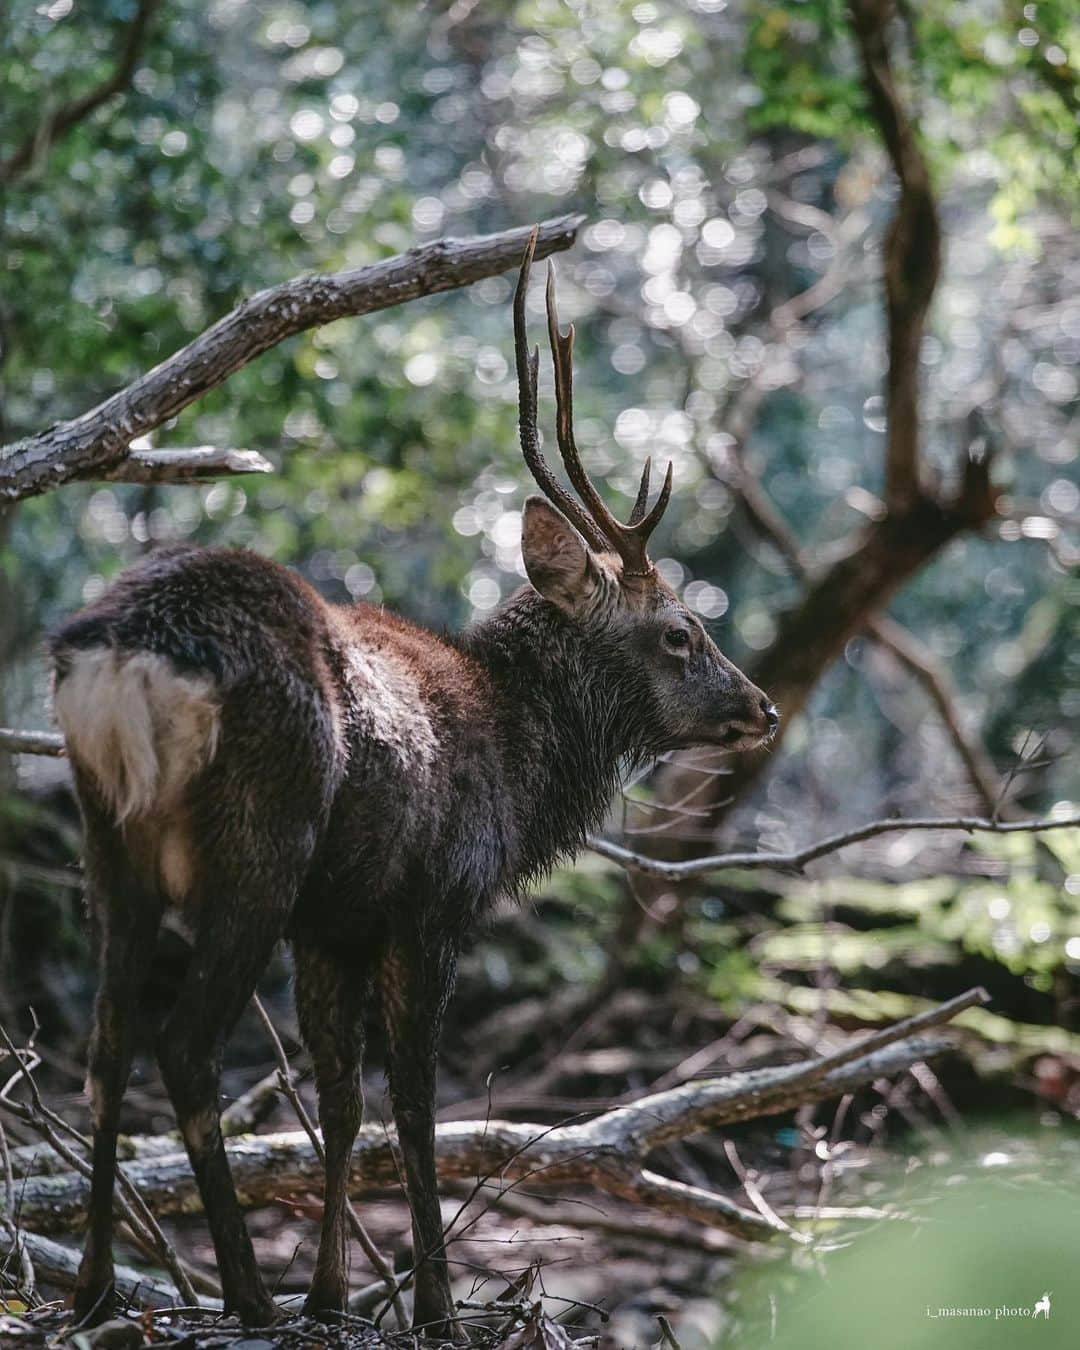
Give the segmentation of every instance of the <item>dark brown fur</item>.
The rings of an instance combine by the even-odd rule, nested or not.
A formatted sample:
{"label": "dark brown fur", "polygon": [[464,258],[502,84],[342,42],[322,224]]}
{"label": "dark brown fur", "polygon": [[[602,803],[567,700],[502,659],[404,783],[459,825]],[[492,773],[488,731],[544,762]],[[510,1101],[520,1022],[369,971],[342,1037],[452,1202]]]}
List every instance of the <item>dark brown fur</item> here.
{"label": "dark brown fur", "polygon": [[131,1062],[137,998],[165,907],[178,906],[194,936],[190,967],[159,1037],[158,1056],[206,1208],[228,1308],[255,1325],[273,1319],[228,1169],[218,1118],[218,1075],[223,1046],[278,941],[293,945],[299,1023],[314,1064],[326,1156],[326,1204],[308,1311],[330,1315],[346,1305],[345,1192],[349,1156],[360,1120],[364,1012],[376,996],[387,1029],[389,1080],[412,1210],[416,1324],[448,1333],[453,1315],[433,1160],[437,1041],[463,933],[500,895],[518,893],[598,826],[621,769],[688,743],[755,745],[776,723],[765,696],[724,658],[647,561],[644,530],[622,527],[621,556],[591,549],[545,499],[529,498],[523,519],[523,552],[531,584],[459,638],[441,637],[368,605],[332,607],[290,570],[248,552],[181,548],[161,551],[124,574],[104,597],[67,623],[53,641],[58,703],[85,823],[88,903],[100,950],[100,982],[88,1071],[95,1123],[90,1227],[76,1294],[76,1313],[100,1320],[112,1301],[112,1201],[119,1108]]}

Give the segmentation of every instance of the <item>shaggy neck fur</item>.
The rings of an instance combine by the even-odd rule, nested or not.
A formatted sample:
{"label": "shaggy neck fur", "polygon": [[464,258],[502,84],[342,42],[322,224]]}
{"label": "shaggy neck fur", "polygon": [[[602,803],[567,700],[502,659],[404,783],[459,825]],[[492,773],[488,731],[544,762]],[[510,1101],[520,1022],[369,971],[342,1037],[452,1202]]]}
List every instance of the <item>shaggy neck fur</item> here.
{"label": "shaggy neck fur", "polygon": [[466,632],[461,644],[486,672],[490,682],[516,826],[517,846],[512,884],[515,889],[548,870],[558,859],[580,848],[586,834],[600,824],[623,767],[648,759],[654,751],[648,743],[650,722],[646,679],[601,621],[584,622],[568,617],[530,588],[524,588],[493,616]]}

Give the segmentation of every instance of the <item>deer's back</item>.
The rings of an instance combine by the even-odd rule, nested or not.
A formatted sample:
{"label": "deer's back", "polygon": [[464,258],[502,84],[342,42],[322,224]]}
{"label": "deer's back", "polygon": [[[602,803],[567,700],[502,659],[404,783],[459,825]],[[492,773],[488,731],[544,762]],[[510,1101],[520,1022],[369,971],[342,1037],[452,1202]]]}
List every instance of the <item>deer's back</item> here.
{"label": "deer's back", "polygon": [[256,797],[293,821],[302,817],[317,837],[316,858],[301,898],[301,917],[347,930],[393,919],[402,905],[424,904],[435,888],[471,904],[499,887],[507,867],[506,828],[500,816],[500,760],[495,734],[486,719],[481,675],[452,644],[372,606],[331,607],[295,573],[255,554],[233,550],[180,548],[159,553],[125,573],[105,595],[67,623],[55,637],[56,707],[81,788],[99,795],[171,899],[186,901],[197,882],[199,849],[208,837],[219,847],[255,846],[252,803]]}

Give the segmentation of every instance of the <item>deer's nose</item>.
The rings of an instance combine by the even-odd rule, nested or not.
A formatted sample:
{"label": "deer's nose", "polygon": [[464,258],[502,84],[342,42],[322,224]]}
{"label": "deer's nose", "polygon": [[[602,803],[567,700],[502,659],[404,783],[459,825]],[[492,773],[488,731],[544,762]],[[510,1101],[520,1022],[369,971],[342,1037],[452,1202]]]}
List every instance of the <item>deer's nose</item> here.
{"label": "deer's nose", "polygon": [[763,695],[760,704],[761,711],[766,721],[769,733],[772,734],[777,728],[781,720],[779,711],[774,704],[771,703],[767,697]]}

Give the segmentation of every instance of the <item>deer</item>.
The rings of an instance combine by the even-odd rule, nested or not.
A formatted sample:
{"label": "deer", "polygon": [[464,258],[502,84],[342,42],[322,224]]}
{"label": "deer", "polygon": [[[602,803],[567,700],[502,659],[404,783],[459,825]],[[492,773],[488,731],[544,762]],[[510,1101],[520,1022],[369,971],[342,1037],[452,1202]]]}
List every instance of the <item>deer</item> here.
{"label": "deer", "polygon": [[547,275],[547,323],[555,376],[556,440],[572,493],[546,461],[538,428],[538,348],[527,345],[526,300],[536,231],[522,258],[513,307],[521,451],[541,494],[527,497],[522,516],[523,586],[457,635],[439,635],[372,604],[332,605],[293,570],[248,550],[166,545],[123,572],[104,594],[62,625],[51,639],[55,715],[65,740],[84,829],[84,885],[99,969],[86,1084],[92,1120],[92,1174],[86,1239],[74,1294],[74,1313],[88,1325],[108,1317],[113,1303],[113,1194],[121,1103],[133,1060],[139,1000],[164,915],[183,923],[192,943],[186,973],[155,1038],[156,1057],[198,1186],[216,1254],[225,1309],[252,1327],[272,1324],[279,1312],[263,1284],[228,1164],[217,1107],[223,1049],[278,944],[291,946],[298,1024],[312,1064],[325,1159],[324,1196],[318,1251],[304,1312],[325,1322],[347,1307],[347,1172],[363,1109],[361,1073],[368,1008],[384,1025],[389,1092],[411,1217],[414,1327],[459,1339],[441,1220],[435,1150],[436,1067],[440,1032],[464,936],[502,897],[519,897],[599,828],[622,772],[685,746],[751,749],[771,737],[780,716],[765,694],[725,656],[650,560],[646,547],[672,496],[672,464],[651,509],[649,461],[626,524],[607,509],[574,443],[572,401],[573,331],[559,325],[553,267]]}

